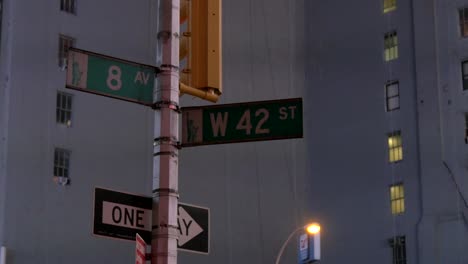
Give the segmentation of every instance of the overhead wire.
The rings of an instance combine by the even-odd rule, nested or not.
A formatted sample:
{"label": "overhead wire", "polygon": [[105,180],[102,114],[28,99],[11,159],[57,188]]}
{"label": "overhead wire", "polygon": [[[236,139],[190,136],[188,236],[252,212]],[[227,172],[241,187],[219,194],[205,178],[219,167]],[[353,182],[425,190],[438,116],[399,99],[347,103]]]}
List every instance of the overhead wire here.
{"label": "overhead wire", "polygon": [[[296,36],[295,31],[296,27],[295,26],[296,22],[292,19],[297,17],[293,14],[296,10],[295,5],[297,1],[286,1],[287,5],[286,4],[288,27],[287,33],[288,39],[287,47],[288,61],[288,74],[287,78],[289,86],[287,88],[287,93],[288,97],[292,96],[293,87],[296,87],[294,83],[295,78],[293,78],[294,72],[294,67],[295,63],[292,63],[296,60],[295,51]],[[285,142],[283,152],[286,168],[288,174],[288,178],[292,178],[291,179],[293,202],[296,206],[294,207],[295,211],[295,225],[297,226],[301,225],[300,220],[298,220],[302,218],[302,214],[303,210],[301,210],[302,206],[298,203],[297,184],[297,170],[293,173],[291,173],[291,166],[288,162],[287,151],[287,146]],[[297,141],[290,141],[288,145],[290,148],[291,159],[292,163],[296,163],[297,159],[297,150],[296,145]],[[304,174],[304,177],[307,177],[307,174]]]}
{"label": "overhead wire", "polygon": [[[288,142],[282,142],[277,144],[281,144],[283,158],[286,168],[286,177],[290,186],[290,189],[293,200],[294,208],[293,206],[294,214],[294,219],[296,226],[299,225],[298,215],[300,210],[297,195],[297,178],[295,173],[291,173],[292,167],[288,158],[288,154],[295,157],[295,149],[293,140]],[[293,72],[292,62],[295,58],[291,43],[294,39],[291,36],[294,26],[290,26],[294,24],[292,20],[293,16],[291,15],[292,9],[289,5],[294,5],[295,1],[283,1],[283,5],[285,2],[285,6],[288,27],[287,34],[287,39],[288,39],[286,47],[288,56],[287,61],[288,71],[283,71],[287,73],[287,78],[289,86],[286,88],[288,98],[289,96],[290,98],[293,85],[292,71]],[[273,93],[275,98],[278,98],[281,94],[274,78],[275,74],[274,73],[273,63],[271,58],[272,50],[270,44],[268,25],[267,17],[265,13],[266,7],[265,0],[262,0],[262,5],[261,12],[264,28],[263,32],[265,47],[266,45],[266,53],[268,68],[269,72],[268,72],[271,83],[270,87],[273,87]],[[297,159],[292,158],[293,161]],[[290,149],[288,152],[288,146]]]}
{"label": "overhead wire", "polygon": [[[296,205],[292,207],[293,213],[293,222],[296,224],[294,228],[300,225],[299,218],[301,214],[301,207],[298,202],[297,187],[297,173],[292,172],[292,168],[291,163],[297,160],[296,157],[296,149],[293,141],[290,140],[276,143],[281,146],[283,159],[286,169],[286,179],[289,184],[292,200],[292,204]],[[286,94],[289,98],[291,95],[291,90],[295,87],[293,84],[293,61],[296,60],[294,46],[290,43],[295,40],[295,35],[290,33],[294,32],[294,25],[292,12],[295,10],[295,1],[288,1],[286,0],[281,2],[285,7],[287,26],[288,27],[286,32],[288,40],[284,48],[287,48],[287,66],[288,70],[284,71],[287,76],[286,78],[289,85],[286,90]],[[277,98],[282,95],[275,79],[274,68],[272,60],[272,49],[270,43],[270,38],[267,17],[266,13],[267,7],[265,3],[266,0],[261,0],[261,17],[263,22],[264,29],[262,34],[264,38],[263,42],[265,46],[266,56],[266,61],[268,68],[268,75],[270,83],[270,87],[272,87],[274,98]],[[254,145],[255,155],[256,157],[257,177],[259,180],[258,169],[258,158],[257,147]],[[288,159],[288,154],[291,156],[292,162]],[[272,4],[269,0],[268,4]]]}
{"label": "overhead wire", "polygon": [[[225,190],[224,192],[226,216],[226,240],[225,249],[227,253],[226,256],[227,264],[231,264],[235,263],[234,258],[233,247],[234,249],[232,238],[233,238],[232,217],[232,206],[230,196],[231,190],[230,186],[231,186],[229,167],[232,159],[230,157],[231,147],[228,143],[224,146],[223,157],[224,167],[223,165]],[[229,58],[233,58],[233,54],[232,50],[229,45],[223,46],[223,53],[229,56],[225,56]],[[221,101],[222,98],[230,95],[229,89],[223,91],[223,96],[221,96]],[[223,76],[223,83],[229,83],[227,76]],[[225,1],[223,4],[223,9],[226,8],[227,10],[227,4]],[[226,70],[226,68],[223,69]]]}
{"label": "overhead wire", "polygon": [[[263,213],[262,206],[262,184],[261,177],[259,173],[258,156],[257,144],[253,144],[255,163],[255,169],[256,181],[257,193],[256,191],[257,199],[257,209],[258,225],[257,229],[259,234],[260,252],[259,250],[261,263],[265,262],[264,261],[264,252],[265,248],[263,228],[262,213]],[[254,65],[255,52],[254,43],[254,34],[253,32],[255,23],[253,21],[255,17],[254,12],[255,12],[255,8],[254,4],[255,0],[249,0],[249,48],[250,54],[249,58],[250,74],[250,98],[254,98],[255,96],[254,90],[256,77]]]}

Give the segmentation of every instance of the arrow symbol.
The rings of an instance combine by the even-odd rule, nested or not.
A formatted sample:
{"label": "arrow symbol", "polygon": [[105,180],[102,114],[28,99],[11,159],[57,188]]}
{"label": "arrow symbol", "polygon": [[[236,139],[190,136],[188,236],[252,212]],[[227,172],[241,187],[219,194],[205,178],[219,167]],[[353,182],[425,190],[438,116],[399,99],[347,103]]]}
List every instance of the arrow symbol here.
{"label": "arrow symbol", "polygon": [[179,234],[178,245],[179,247],[182,246],[189,241],[198,235],[203,232],[203,230],[197,222],[188,214],[184,208],[180,207],[179,206],[178,225]]}

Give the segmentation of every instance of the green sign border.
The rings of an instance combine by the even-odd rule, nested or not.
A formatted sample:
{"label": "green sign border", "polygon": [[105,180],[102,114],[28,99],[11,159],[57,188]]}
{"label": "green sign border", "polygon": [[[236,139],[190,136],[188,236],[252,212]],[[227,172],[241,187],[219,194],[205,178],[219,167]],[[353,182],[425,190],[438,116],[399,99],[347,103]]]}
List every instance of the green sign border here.
{"label": "green sign border", "polygon": [[[142,66],[148,68],[153,69],[156,77],[157,77],[157,74],[161,72],[160,68],[151,65],[139,63],[118,58],[97,53],[72,47],[68,50],[82,53],[88,55],[102,58],[123,63],[128,64],[134,65],[140,67]],[[89,89],[84,89],[71,85],[66,84],[66,88],[79,91],[111,98],[120,100],[139,104],[152,107],[154,103],[146,103],[131,99],[123,97],[108,94],[94,91]]]}
{"label": "green sign border", "polygon": [[[302,118],[304,110],[303,107],[302,98],[290,98],[288,99],[283,99],[260,101],[248,102],[238,103],[224,104],[203,106],[185,107],[181,107],[182,115],[183,115],[184,110],[196,110],[201,109],[202,111],[206,109],[211,109],[231,107],[246,106],[254,105],[271,104],[276,103],[297,102],[301,105],[302,113]],[[189,143],[183,143],[181,139],[181,147],[190,147],[208,145],[228,144],[233,143],[253,142],[257,141],[280,140],[284,139],[303,138],[304,131],[303,121],[302,119],[302,128],[300,133],[295,135],[283,136],[274,136],[258,138],[243,139],[237,140],[223,140],[207,142]],[[183,117],[181,117],[181,121],[183,122]]]}

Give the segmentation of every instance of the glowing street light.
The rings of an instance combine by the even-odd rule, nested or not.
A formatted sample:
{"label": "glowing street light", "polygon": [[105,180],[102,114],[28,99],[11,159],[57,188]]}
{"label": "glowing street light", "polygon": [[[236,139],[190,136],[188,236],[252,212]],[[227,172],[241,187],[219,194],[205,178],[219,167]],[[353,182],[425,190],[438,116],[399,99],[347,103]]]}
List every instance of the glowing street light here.
{"label": "glowing street light", "polygon": [[[312,223],[305,226],[297,228],[297,229],[292,232],[291,233],[281,247],[275,262],[275,264],[279,264],[282,255],[286,246],[293,236],[300,231],[305,231],[312,236],[312,241],[316,244],[317,244],[315,248],[318,253],[317,256],[313,256],[313,260],[318,260],[320,253],[319,255],[320,249],[320,232],[321,228],[319,224],[317,223]],[[309,243],[308,239],[306,243]],[[308,235],[307,238],[309,237]],[[309,247],[308,245],[307,248]]]}
{"label": "glowing street light", "polygon": [[317,223],[314,223],[310,224],[306,226],[305,227],[306,231],[310,234],[316,234],[320,232],[320,228],[321,229],[319,224]]}

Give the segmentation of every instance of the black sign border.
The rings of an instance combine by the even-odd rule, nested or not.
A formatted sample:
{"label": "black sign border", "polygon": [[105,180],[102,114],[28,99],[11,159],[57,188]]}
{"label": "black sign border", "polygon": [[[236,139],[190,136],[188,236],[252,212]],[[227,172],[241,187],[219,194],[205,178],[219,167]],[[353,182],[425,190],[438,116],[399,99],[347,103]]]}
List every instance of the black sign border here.
{"label": "black sign border", "polygon": [[[179,201],[178,206],[181,206],[179,205],[191,207],[206,210],[208,215],[207,231],[208,231],[206,236],[208,241],[207,250],[206,252],[202,251],[198,251],[194,250],[186,249],[178,247],[178,250],[186,252],[197,253],[197,254],[208,255],[210,254],[211,245],[211,241],[210,237],[211,233],[211,215],[210,208],[191,204],[184,203],[180,203]],[[185,245],[189,244],[191,242],[189,240]],[[189,214],[188,210],[187,212],[193,219],[193,216]]]}
{"label": "black sign border", "polygon": [[[128,241],[135,241],[137,232],[149,246],[151,243],[151,231],[142,230],[116,226],[102,223],[102,202],[106,201],[142,208],[148,210],[152,210],[152,199],[151,197],[134,194],[107,189],[99,187],[94,187],[93,216],[93,235],[101,237],[110,238]],[[103,199],[102,195],[110,195],[112,199]],[[123,195],[127,198],[122,198]],[[134,203],[136,198],[136,204]]]}

